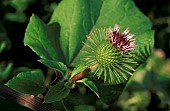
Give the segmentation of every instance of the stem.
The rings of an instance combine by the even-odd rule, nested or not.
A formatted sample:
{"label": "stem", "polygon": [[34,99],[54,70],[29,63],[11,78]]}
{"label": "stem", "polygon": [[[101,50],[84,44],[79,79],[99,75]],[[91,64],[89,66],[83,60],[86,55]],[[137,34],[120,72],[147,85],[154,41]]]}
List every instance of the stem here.
{"label": "stem", "polygon": [[74,76],[69,80],[74,81],[76,81],[82,78],[84,75],[89,73],[90,71],[91,73],[91,69],[89,68],[88,68],[83,71]]}

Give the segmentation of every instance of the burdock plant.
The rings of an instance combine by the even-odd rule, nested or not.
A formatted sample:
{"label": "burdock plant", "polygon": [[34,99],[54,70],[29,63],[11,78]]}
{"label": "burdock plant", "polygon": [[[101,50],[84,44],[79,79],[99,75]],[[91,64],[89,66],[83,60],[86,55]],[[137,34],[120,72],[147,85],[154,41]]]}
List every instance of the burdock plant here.
{"label": "burdock plant", "polygon": [[[8,81],[7,85],[11,88],[21,93],[25,93],[33,95],[41,95],[45,103],[54,103],[53,105],[58,108],[57,104],[62,103],[64,110],[83,109],[81,108],[87,109],[85,102],[87,98],[95,104],[97,100],[91,100],[85,90],[86,87],[96,94],[99,99],[108,104],[115,102],[121,93],[129,79],[137,67],[141,64],[146,61],[151,52],[154,43],[153,41],[154,31],[151,30],[152,24],[146,16],[141,13],[132,0],[62,0],[60,4],[56,7],[49,23],[45,24],[39,17],[34,14],[31,17],[25,33],[24,41],[24,45],[28,46],[40,57],[39,61],[53,71],[53,76],[48,76],[49,73],[45,74],[40,70],[31,70],[27,72],[21,72],[15,77]],[[82,87],[84,88],[83,93],[82,92]]]}

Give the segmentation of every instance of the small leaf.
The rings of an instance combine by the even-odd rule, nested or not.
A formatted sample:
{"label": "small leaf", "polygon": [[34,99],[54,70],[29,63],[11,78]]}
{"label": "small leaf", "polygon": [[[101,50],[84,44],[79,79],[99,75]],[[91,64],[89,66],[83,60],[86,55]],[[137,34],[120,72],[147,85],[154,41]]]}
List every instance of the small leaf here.
{"label": "small leaf", "polygon": [[61,62],[56,61],[52,60],[43,59],[39,60],[39,61],[48,67],[55,69],[59,71],[63,74],[65,74],[67,70],[67,66],[65,65]]}
{"label": "small leaf", "polygon": [[8,81],[7,86],[21,93],[24,93],[36,95],[41,93],[45,92],[46,88],[44,85],[44,83],[45,79],[43,74],[41,70],[35,70],[33,71],[29,71],[20,73],[15,77]]}
{"label": "small leaf", "polygon": [[82,82],[85,86],[89,87],[97,96],[98,97],[99,97],[98,90],[96,86],[92,81],[88,80],[88,78],[83,78],[83,79],[78,81],[78,82]]}
{"label": "small leaf", "polygon": [[87,66],[83,64],[79,64],[78,66],[73,69],[72,73],[70,78],[74,77],[76,75],[80,72],[84,71],[87,67]]}
{"label": "small leaf", "polygon": [[28,25],[25,33],[24,44],[24,45],[28,45],[32,50],[42,58],[53,60],[57,60],[58,58],[58,56],[52,44],[52,43],[48,37],[48,31],[46,26],[37,16],[33,14],[30,19],[30,21]]}
{"label": "small leaf", "polygon": [[45,103],[50,103],[58,101],[60,101],[64,98],[68,96],[67,95],[70,93],[70,89],[69,89],[63,86],[65,85],[62,83],[58,83],[60,84],[57,84],[54,86],[50,88],[45,97],[44,102]]}

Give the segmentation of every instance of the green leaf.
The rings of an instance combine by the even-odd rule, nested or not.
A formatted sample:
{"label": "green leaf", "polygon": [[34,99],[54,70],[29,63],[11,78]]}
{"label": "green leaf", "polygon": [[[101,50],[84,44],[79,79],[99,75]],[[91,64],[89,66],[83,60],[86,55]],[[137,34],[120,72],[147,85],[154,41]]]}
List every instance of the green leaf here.
{"label": "green leaf", "polygon": [[39,61],[48,67],[52,68],[57,70],[63,74],[65,74],[67,70],[67,66],[65,65],[61,62],[56,61],[52,60],[43,59],[39,60]]}
{"label": "green leaf", "polygon": [[80,72],[85,70],[87,67],[87,66],[83,64],[80,64],[74,68],[71,74],[71,77],[70,78],[74,77],[76,75]]}
{"label": "green leaf", "polygon": [[52,16],[50,23],[58,22],[59,23],[61,27],[60,36],[60,42],[61,48],[63,52],[66,59],[66,63],[69,64],[74,58],[81,48],[82,46],[82,41],[84,41],[86,37],[87,33],[88,35],[92,27],[95,23],[99,15],[102,2],[102,0],[62,0],[55,10]]}
{"label": "green leaf", "polygon": [[29,46],[34,52],[42,58],[52,60],[57,60],[58,58],[58,56],[52,44],[52,43],[48,37],[48,32],[46,26],[37,16],[33,14],[30,19],[30,21],[28,25],[25,33],[24,44],[25,45]]}
{"label": "green leaf", "polygon": [[64,98],[68,96],[67,95],[70,93],[70,89],[69,89],[63,86],[65,85],[62,83],[58,83],[60,84],[57,84],[51,87],[47,93],[44,100],[44,103],[50,103],[58,101],[60,101]]}
{"label": "green leaf", "polygon": [[78,82],[82,82],[85,86],[89,87],[97,96],[98,97],[99,97],[98,90],[96,86],[92,81],[88,80],[88,78],[83,78],[83,79],[78,81]]}
{"label": "green leaf", "polygon": [[41,70],[35,70],[33,71],[22,72],[17,75],[17,76],[8,81],[7,86],[21,93],[24,93],[36,95],[41,93],[45,92],[46,88],[44,85],[44,83],[45,79],[43,74]]}

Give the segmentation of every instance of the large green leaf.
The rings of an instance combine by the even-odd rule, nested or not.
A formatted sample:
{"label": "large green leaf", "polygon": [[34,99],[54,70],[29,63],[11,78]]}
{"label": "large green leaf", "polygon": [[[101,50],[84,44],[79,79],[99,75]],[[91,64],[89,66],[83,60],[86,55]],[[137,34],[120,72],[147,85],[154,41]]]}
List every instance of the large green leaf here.
{"label": "large green leaf", "polygon": [[58,6],[55,10],[54,12],[50,23],[58,22],[59,23],[61,27],[60,36],[60,42],[61,48],[63,52],[66,59],[66,63],[69,64],[80,50],[82,46],[82,41],[84,41],[87,34],[88,34],[95,23],[98,17],[100,10],[102,2],[102,0],[63,0]]}
{"label": "large green leaf", "polygon": [[70,89],[66,88],[63,83],[58,83],[60,84],[57,84],[51,87],[47,93],[44,100],[44,103],[50,103],[58,101],[60,101],[64,98],[70,93]]}
{"label": "large green leaf", "polygon": [[36,95],[42,93],[46,90],[46,88],[44,84],[45,79],[43,74],[41,70],[33,70],[35,71],[31,71],[23,72],[19,73],[17,76],[8,81],[7,86],[21,93],[24,93]]}
{"label": "large green leaf", "polygon": [[27,45],[36,53],[42,58],[53,60],[57,60],[58,59],[58,55],[57,55],[56,51],[53,46],[52,43],[48,37],[48,34],[47,27],[37,16],[33,14],[31,17],[30,21],[27,27],[24,40],[24,45]]}

